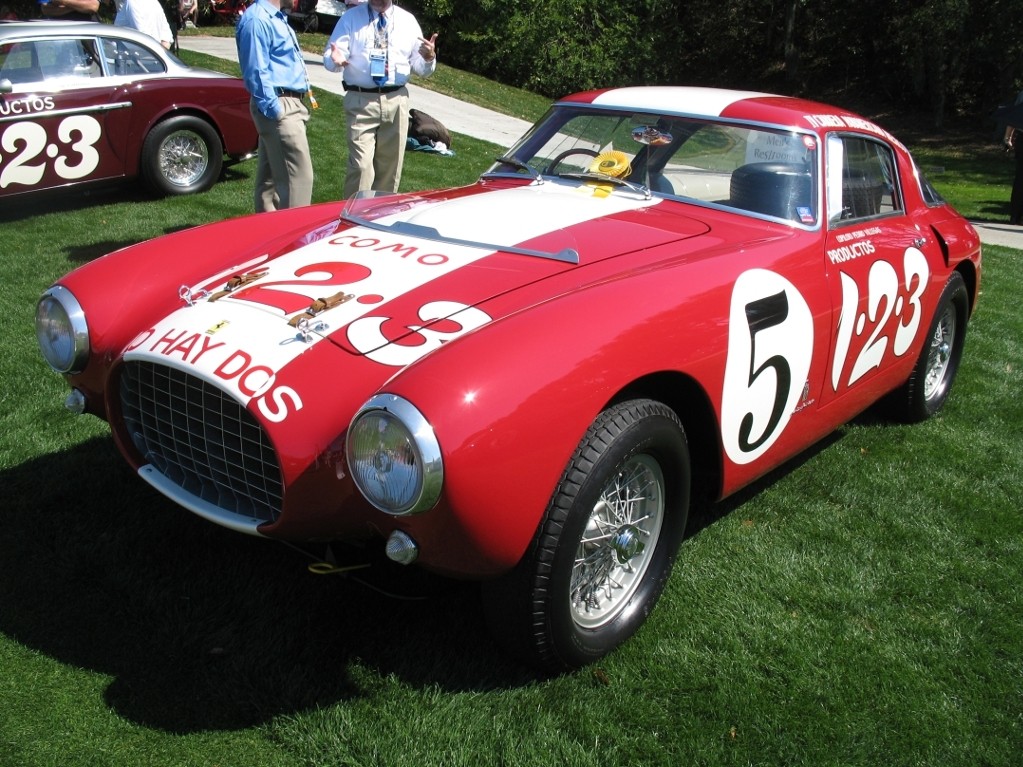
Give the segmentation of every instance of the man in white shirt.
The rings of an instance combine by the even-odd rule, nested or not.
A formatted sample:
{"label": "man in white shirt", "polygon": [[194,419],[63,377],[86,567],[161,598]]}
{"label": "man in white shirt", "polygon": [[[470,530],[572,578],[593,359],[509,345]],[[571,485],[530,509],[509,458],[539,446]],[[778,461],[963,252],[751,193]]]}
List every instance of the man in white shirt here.
{"label": "man in white shirt", "polygon": [[400,181],[409,122],[407,81],[412,73],[428,78],[436,68],[436,34],[426,40],[415,17],[389,0],[369,0],[346,11],[337,23],[323,55],[325,69],[332,72],[341,72],[346,91],[344,101],[347,131],[348,163],[343,192],[346,199],[361,190],[396,192]]}
{"label": "man in white shirt", "polygon": [[115,26],[122,26],[136,29],[152,37],[161,43],[165,49],[170,49],[173,41],[173,36],[163,7],[158,0],[116,0],[117,12],[114,22]]}

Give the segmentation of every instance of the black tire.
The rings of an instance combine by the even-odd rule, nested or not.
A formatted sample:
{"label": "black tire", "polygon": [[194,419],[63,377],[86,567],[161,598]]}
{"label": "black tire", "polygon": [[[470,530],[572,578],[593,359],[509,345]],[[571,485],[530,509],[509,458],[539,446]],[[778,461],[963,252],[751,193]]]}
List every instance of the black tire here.
{"label": "black tire", "polygon": [[685,530],[690,494],[690,462],[686,437],[676,414],[661,403],[636,399],[607,409],[592,425],[574,453],[549,504],[528,551],[515,569],[505,576],[483,585],[484,611],[496,639],[527,662],[546,671],[559,672],[578,668],[593,662],[615,649],[640,627],[656,603],[671,572]]}
{"label": "black tire", "polygon": [[158,194],[171,196],[195,193],[207,190],[219,179],[223,163],[223,145],[216,130],[201,118],[187,115],[170,118],[156,125],[147,136],[143,144],[141,160],[142,177],[148,187]]}
{"label": "black tire", "polygon": [[926,420],[939,411],[948,397],[960,365],[965,339],[969,314],[969,295],[962,276],[957,272],[952,272],[942,292],[922,350],[910,377],[904,385],[894,393],[892,403],[894,416],[903,422],[914,423]]}

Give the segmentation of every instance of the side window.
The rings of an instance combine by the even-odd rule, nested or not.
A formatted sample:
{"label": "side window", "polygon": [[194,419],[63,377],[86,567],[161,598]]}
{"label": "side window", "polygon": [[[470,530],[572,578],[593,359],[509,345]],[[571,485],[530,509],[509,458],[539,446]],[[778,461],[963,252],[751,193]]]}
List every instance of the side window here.
{"label": "side window", "polygon": [[37,43],[39,64],[45,80],[84,80],[101,76],[102,72],[95,54],[93,41],[82,39],[60,39]]}
{"label": "side window", "polygon": [[917,165],[915,165],[917,175],[921,190],[922,195],[927,205],[932,206],[942,205],[946,203],[945,199],[941,195],[924,175]]}
{"label": "side window", "polygon": [[858,136],[831,135],[828,139],[827,196],[830,223],[840,225],[850,222],[901,212],[903,208],[893,154],[890,148],[878,141]]}
{"label": "side window", "polygon": [[151,51],[130,41],[105,38],[102,42],[104,55],[109,73],[115,76],[128,76],[163,73],[165,69],[163,62]]}
{"label": "side window", "polygon": [[42,81],[42,73],[35,44],[30,42],[16,42],[0,45],[0,79],[8,79],[14,84],[36,83]]}

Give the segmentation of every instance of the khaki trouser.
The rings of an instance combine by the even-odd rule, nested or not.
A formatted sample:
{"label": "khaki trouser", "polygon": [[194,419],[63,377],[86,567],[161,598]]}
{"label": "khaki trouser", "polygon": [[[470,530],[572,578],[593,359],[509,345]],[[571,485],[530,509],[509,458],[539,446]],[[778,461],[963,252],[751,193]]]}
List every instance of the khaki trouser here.
{"label": "khaki trouser", "polygon": [[309,205],[312,201],[313,171],[305,126],[309,119],[309,112],[302,100],[292,97],[281,97],[279,101],[283,110],[282,118],[275,120],[268,119],[257,108],[255,100],[250,100],[250,110],[259,135],[258,161],[254,195],[256,213]]}
{"label": "khaki trouser", "polygon": [[348,161],[343,193],[347,199],[359,191],[370,189],[387,192],[397,192],[400,180],[408,130],[408,90],[404,87],[389,93],[366,93],[348,90],[343,98],[347,129]]}

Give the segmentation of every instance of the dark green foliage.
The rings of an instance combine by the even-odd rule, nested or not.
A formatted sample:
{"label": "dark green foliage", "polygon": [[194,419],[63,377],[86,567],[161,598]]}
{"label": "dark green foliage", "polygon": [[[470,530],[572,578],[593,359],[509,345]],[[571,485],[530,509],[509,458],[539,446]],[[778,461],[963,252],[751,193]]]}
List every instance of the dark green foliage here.
{"label": "dark green foliage", "polygon": [[549,0],[540,3],[523,0],[421,0],[413,4],[425,30],[438,31],[445,63],[553,97],[578,90],[627,84],[692,84],[768,90],[846,103],[879,98],[928,111],[939,127],[946,118],[968,116],[981,121],[1023,85],[1023,12],[1017,0],[932,0],[928,2],[898,3],[868,0],[851,3],[840,0],[650,0]]}

